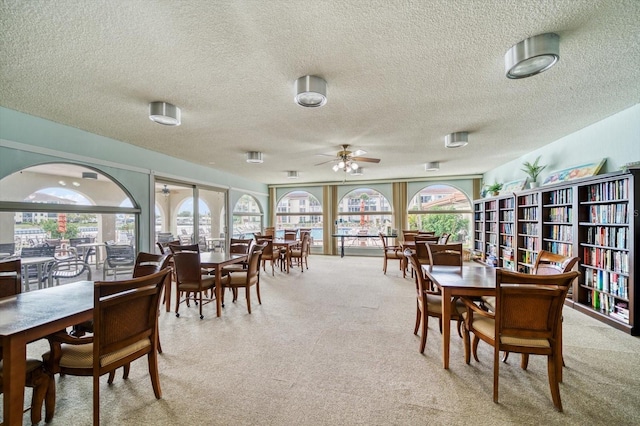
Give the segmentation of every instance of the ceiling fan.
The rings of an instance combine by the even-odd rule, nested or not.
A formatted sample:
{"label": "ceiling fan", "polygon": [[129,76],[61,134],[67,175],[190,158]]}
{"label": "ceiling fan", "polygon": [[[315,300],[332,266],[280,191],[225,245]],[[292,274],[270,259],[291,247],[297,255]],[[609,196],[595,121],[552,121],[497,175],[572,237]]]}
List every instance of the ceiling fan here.
{"label": "ceiling fan", "polygon": [[[362,150],[349,151],[349,145],[346,144],[341,146],[342,149],[337,153],[333,159],[316,164],[316,166],[332,162],[336,162],[332,168],[336,172],[341,170],[347,173],[355,173],[360,167],[359,163],[364,162],[375,163],[379,163],[380,159],[375,158],[363,157],[360,155],[366,154],[366,151]],[[317,154],[320,155],[331,155],[329,154]]]}

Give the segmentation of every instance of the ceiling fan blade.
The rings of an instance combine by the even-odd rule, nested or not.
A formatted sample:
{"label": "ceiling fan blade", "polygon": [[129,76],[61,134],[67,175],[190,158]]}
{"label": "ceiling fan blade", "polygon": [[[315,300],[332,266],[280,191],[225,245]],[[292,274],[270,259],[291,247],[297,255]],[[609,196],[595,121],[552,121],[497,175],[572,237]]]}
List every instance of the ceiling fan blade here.
{"label": "ceiling fan blade", "polygon": [[316,166],[317,166],[325,164],[336,161],[335,157],[334,159],[329,160],[319,163],[313,165]]}
{"label": "ceiling fan blade", "polygon": [[334,157],[335,159],[336,155],[334,154],[326,154],[322,153],[320,154],[313,154],[316,156],[321,156]]}
{"label": "ceiling fan blade", "polygon": [[351,160],[358,162],[364,162],[375,163],[379,163],[380,161],[381,160],[376,158],[360,157],[351,157]]}
{"label": "ceiling fan blade", "polygon": [[367,153],[367,151],[359,149],[349,154],[352,156],[359,156],[363,155]]}

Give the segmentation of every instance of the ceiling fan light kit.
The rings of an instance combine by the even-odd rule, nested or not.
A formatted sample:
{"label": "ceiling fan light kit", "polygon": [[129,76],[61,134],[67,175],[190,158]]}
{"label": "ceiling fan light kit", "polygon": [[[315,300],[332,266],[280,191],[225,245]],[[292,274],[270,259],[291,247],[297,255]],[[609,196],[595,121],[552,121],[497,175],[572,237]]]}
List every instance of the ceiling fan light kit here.
{"label": "ceiling fan light kit", "polygon": [[554,33],[546,33],[531,37],[520,42],[510,48],[505,55],[505,68],[506,76],[511,79],[517,79],[529,77],[543,72],[556,64],[559,59],[559,36]]}
{"label": "ceiling fan light kit", "polygon": [[325,80],[319,77],[306,75],[297,79],[295,83],[295,102],[299,105],[305,107],[321,107],[327,103],[327,84]]}
{"label": "ceiling fan light kit", "polygon": [[449,134],[445,137],[445,148],[456,148],[466,146],[468,143],[468,132],[465,131],[461,132],[457,132]]}
{"label": "ceiling fan light kit", "polygon": [[181,109],[169,103],[158,101],[149,103],[149,116],[150,120],[163,125],[172,126],[179,126],[181,123]]}

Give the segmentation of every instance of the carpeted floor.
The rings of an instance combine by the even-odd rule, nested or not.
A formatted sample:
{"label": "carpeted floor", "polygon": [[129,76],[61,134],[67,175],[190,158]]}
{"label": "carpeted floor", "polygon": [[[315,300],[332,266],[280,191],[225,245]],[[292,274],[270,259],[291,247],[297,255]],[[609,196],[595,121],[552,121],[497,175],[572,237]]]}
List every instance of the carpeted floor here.
{"label": "carpeted floor", "polygon": [[[199,320],[196,307],[181,307],[181,318],[163,311],[160,317],[161,340],[164,354],[160,355],[160,371],[163,399],[155,400],[144,359],[133,363],[129,380],[119,377],[111,387],[103,376],[101,391],[101,418],[104,425],[486,425],[506,424],[611,425],[640,424],[640,340],[616,330],[566,307],[564,311],[564,351],[566,366],[561,391],[564,413],[554,411],[547,380],[546,358],[532,356],[527,371],[519,369],[519,357],[513,354],[500,370],[500,404],[492,403],[492,349],[480,342],[480,363],[464,364],[462,341],[452,329],[450,370],[442,369],[440,336],[437,321],[430,321],[425,355],[418,353],[419,337],[413,335],[415,312],[414,281],[403,279],[395,261],[390,264],[388,275],[382,275],[382,258],[313,256],[309,258],[310,269],[303,273],[294,268],[291,273],[261,274],[262,305],[258,305],[252,290],[253,314],[248,315],[242,289],[238,303],[228,303],[221,318],[215,318],[215,304],[205,305],[205,320]],[[91,377],[57,377],[57,408],[52,425],[91,425]],[[41,340],[29,346],[29,355],[38,356],[48,348]]]}

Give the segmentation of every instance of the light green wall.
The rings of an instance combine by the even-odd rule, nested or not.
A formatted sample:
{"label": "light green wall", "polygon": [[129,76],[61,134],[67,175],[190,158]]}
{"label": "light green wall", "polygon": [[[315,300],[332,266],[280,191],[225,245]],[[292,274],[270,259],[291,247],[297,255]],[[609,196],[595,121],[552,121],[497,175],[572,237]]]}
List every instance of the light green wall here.
{"label": "light green wall", "polygon": [[600,173],[617,171],[626,163],[634,161],[640,161],[640,103],[580,130],[495,169],[489,171],[484,174],[484,183],[489,184],[496,182],[508,182],[526,177],[525,173],[520,170],[524,161],[533,162],[540,155],[540,164],[548,166],[537,179],[540,184],[552,172],[575,166],[607,159]]}
{"label": "light green wall", "polygon": [[[228,189],[231,207],[246,192],[256,197],[266,214],[268,207],[268,190],[265,184],[252,181],[243,177],[229,174],[115,140],[9,109],[0,107],[0,178],[32,165],[55,162],[72,162],[93,167],[114,178],[128,190],[135,202],[141,209],[140,250],[148,250],[151,239],[149,224],[154,210],[151,204],[153,187],[152,183],[154,174],[171,177],[185,181]],[[228,225],[231,230],[232,214],[227,214]]]}

